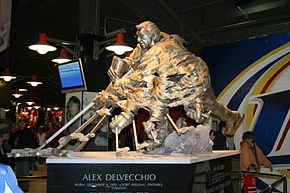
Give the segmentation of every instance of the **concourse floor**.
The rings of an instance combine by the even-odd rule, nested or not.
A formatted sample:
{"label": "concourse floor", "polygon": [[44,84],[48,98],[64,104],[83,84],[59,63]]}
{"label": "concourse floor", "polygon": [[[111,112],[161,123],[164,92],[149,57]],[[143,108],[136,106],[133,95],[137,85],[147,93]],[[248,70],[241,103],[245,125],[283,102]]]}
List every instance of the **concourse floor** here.
{"label": "concourse floor", "polygon": [[[47,180],[45,179],[41,179],[43,180],[34,180],[30,181],[30,186],[28,192],[29,193],[46,193],[47,191]],[[29,172],[33,175],[31,176],[47,176],[47,168],[46,164],[37,164],[37,170],[32,170]]]}

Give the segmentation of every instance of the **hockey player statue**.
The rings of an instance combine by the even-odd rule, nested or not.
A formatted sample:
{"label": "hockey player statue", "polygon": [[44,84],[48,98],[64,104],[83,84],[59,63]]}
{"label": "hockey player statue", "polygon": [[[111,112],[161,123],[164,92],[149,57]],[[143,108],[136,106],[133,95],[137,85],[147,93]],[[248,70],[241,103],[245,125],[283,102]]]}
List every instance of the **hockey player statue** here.
{"label": "hockey player statue", "polygon": [[168,113],[170,108],[179,106],[183,106],[187,116],[199,123],[203,122],[205,118],[208,118],[210,113],[217,115],[221,120],[226,122],[227,130],[227,134],[233,135],[243,119],[239,112],[230,110],[218,101],[217,101],[212,88],[208,67],[202,59],[189,52],[183,45],[184,41],[179,35],[170,35],[160,31],[156,25],[148,20],[136,26],[138,44],[129,57],[122,59],[115,56],[108,73],[111,79],[111,83],[110,88],[100,93],[94,100],[94,101],[106,106],[119,106],[122,110],[121,114],[114,117],[110,125],[113,132],[119,132],[131,123],[140,108],[148,110],[150,114],[149,120],[143,123],[148,137],[147,146],[153,149],[162,145],[167,136],[175,130],[178,134],[186,132],[186,128],[179,128],[171,119]]}
{"label": "hockey player statue", "polygon": [[[123,111],[120,114],[115,116],[109,124],[117,139],[120,132],[129,125],[133,123],[135,137],[136,149],[145,149],[153,152],[161,148],[161,152],[196,153],[207,152],[211,151],[211,143],[209,139],[209,128],[201,123],[212,113],[219,117],[221,120],[226,122],[227,134],[232,135],[235,133],[243,119],[239,112],[230,110],[217,100],[213,91],[208,68],[205,62],[200,58],[191,53],[183,46],[184,41],[179,35],[171,35],[160,31],[156,25],[148,20],[136,26],[137,32],[136,31],[138,44],[129,57],[122,59],[115,56],[108,72],[111,82],[107,89],[99,93],[88,106],[36,150],[26,151],[26,153],[19,151],[12,151],[12,156],[44,156],[54,154],[67,156],[69,152],[60,150],[72,139],[79,139],[82,143],[75,151],[81,150],[90,138],[94,137],[94,133],[103,124],[107,121],[106,117],[110,116],[113,109],[117,107]],[[94,107],[101,107],[101,109],[97,110],[95,115],[70,135],[61,138],[59,147],[55,149],[43,149],[50,141],[80,117],[86,111]],[[138,144],[134,118],[140,108],[148,111],[150,115],[149,119],[143,123],[148,139],[142,144]],[[175,123],[170,116],[169,109],[180,106],[184,109],[186,116],[201,124],[195,127],[187,125],[181,116]],[[85,136],[80,133],[85,127],[94,121],[97,117],[101,117],[98,124]],[[121,151],[117,144],[116,151]]]}

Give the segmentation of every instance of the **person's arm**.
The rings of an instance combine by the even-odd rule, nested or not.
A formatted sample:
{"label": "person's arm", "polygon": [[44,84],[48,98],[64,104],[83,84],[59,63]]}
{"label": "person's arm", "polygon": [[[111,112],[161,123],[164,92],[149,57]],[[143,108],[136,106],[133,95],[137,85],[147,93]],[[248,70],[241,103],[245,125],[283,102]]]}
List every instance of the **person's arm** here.
{"label": "person's arm", "polygon": [[266,157],[258,146],[256,145],[257,152],[260,163],[264,166],[268,168],[272,171],[272,164]]}
{"label": "person's arm", "polygon": [[125,62],[131,67],[134,69],[136,69],[136,65],[137,65],[139,64],[135,64],[138,62],[139,62],[139,61],[144,54],[145,50],[142,49],[140,45],[141,44],[137,44],[137,45],[129,56],[123,59],[124,61]]}
{"label": "person's arm", "polygon": [[23,193],[23,192],[18,185],[17,180],[13,171],[10,166],[6,166],[6,169],[7,173],[5,178],[8,185],[11,189],[13,193]]}

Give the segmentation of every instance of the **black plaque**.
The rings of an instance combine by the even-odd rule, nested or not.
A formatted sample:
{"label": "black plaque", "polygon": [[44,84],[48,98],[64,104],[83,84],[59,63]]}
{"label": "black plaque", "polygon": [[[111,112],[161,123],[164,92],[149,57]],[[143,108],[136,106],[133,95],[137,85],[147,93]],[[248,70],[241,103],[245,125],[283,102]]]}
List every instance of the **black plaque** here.
{"label": "black plaque", "polygon": [[168,164],[170,165],[150,164],[143,165],[137,164],[48,164],[48,193],[80,192],[95,193],[100,193],[104,192],[109,193],[131,193],[135,192],[144,193],[175,193],[177,192],[182,193],[191,192],[194,169],[194,165],[176,165]]}
{"label": "black plaque", "polygon": [[232,160],[234,157],[238,161],[238,155],[222,158],[191,164],[106,164],[48,164],[48,193],[74,193],[72,192],[87,193],[192,193],[194,192],[199,193],[203,192],[207,193],[216,192],[229,192],[234,193],[239,191],[239,184],[232,183],[234,177],[228,174],[232,169],[237,170],[240,162],[236,161],[234,165]]}

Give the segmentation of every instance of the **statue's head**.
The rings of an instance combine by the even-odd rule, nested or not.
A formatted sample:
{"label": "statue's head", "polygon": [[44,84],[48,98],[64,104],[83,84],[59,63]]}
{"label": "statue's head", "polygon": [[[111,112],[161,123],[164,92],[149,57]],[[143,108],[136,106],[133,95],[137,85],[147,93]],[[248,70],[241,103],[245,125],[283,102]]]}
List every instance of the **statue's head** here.
{"label": "statue's head", "polygon": [[153,46],[154,44],[160,40],[161,36],[160,31],[156,25],[150,21],[145,21],[138,25],[136,25],[137,33],[136,31],[137,36],[137,40],[140,44],[143,49],[147,49]]}

